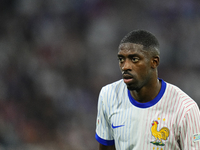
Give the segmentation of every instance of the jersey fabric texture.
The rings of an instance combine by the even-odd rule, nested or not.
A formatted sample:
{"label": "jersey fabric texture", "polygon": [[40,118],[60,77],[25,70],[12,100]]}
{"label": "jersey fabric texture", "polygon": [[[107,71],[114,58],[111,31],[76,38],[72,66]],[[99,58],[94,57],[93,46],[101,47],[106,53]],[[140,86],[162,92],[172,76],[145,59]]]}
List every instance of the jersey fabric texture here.
{"label": "jersey fabric texture", "polygon": [[96,126],[96,140],[100,143],[107,146],[115,144],[116,150],[186,150],[200,150],[200,114],[199,109],[195,101],[193,100],[185,93],[177,87],[164,81],[160,79],[162,85],[159,93],[153,100],[146,103],[139,103],[131,96],[130,92],[127,88],[126,84],[121,80],[105,86],[102,88],[99,96],[98,105],[97,119]]}

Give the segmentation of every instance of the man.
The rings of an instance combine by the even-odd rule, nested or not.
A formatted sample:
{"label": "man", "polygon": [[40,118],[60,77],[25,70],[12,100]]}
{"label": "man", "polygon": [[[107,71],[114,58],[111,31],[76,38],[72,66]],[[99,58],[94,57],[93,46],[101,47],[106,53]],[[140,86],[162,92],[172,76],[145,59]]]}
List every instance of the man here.
{"label": "man", "polygon": [[96,138],[99,143],[99,150],[200,150],[200,113],[197,104],[190,97],[177,87],[164,81],[164,80],[158,78],[157,69],[160,59],[159,45],[158,41],[154,35],[144,30],[138,30],[128,33],[120,42],[118,54],[119,64],[122,74],[123,79],[103,87],[100,93],[98,103],[97,125],[96,128]]}

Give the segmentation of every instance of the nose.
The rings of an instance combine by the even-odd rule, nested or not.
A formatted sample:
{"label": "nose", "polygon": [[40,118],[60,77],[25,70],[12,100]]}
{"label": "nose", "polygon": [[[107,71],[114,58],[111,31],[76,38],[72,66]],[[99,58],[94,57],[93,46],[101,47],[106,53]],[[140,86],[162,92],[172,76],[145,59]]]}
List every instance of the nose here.
{"label": "nose", "polygon": [[122,65],[122,71],[131,70],[131,62],[130,64],[129,60],[126,60]]}

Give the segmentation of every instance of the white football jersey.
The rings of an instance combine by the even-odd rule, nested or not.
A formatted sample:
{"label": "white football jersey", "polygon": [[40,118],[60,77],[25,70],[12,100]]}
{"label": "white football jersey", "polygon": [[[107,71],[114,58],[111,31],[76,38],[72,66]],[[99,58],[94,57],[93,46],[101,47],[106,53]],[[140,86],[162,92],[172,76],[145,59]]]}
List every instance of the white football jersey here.
{"label": "white football jersey", "polygon": [[98,103],[98,109],[96,127],[96,136],[97,141],[104,145],[114,145],[115,143],[116,150],[200,150],[200,114],[199,109],[195,101],[190,98],[190,97],[177,87],[164,81],[161,78],[160,80],[162,84],[161,89],[159,93],[153,100],[146,103],[140,103],[133,99],[125,83],[121,80],[118,81],[103,87],[100,93]]}

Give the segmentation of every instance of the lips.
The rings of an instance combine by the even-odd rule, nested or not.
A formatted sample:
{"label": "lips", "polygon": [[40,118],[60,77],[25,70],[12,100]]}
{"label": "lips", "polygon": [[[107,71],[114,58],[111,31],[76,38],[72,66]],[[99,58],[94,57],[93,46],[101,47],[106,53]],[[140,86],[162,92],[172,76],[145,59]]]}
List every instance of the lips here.
{"label": "lips", "polygon": [[123,77],[124,83],[128,84],[129,83],[133,80],[133,77],[131,75],[127,74],[123,74]]}

